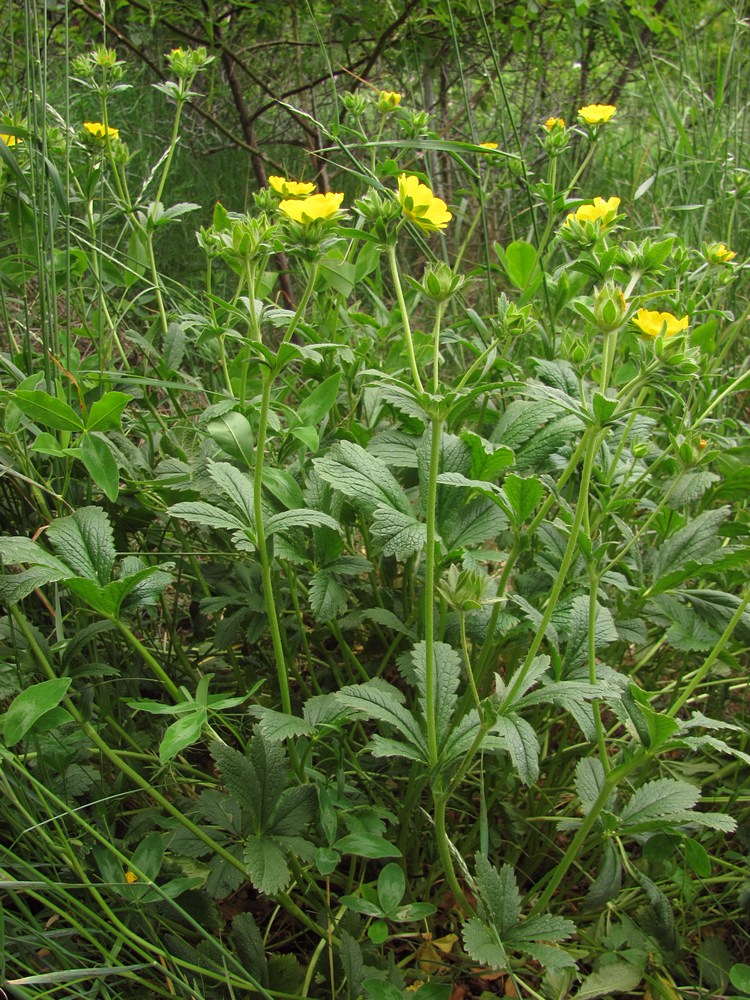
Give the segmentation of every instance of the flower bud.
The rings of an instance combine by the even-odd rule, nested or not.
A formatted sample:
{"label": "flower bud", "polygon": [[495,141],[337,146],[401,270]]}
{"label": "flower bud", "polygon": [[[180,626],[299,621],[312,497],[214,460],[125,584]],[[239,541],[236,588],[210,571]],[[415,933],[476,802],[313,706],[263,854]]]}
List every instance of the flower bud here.
{"label": "flower bud", "polygon": [[180,80],[192,80],[198,72],[204,69],[213,61],[214,57],[208,55],[206,47],[200,46],[194,49],[175,48],[169,53],[165,57],[172,71]]}
{"label": "flower bud", "polygon": [[731,262],[736,256],[736,252],[731,251],[722,243],[712,243],[705,248],[705,255],[710,264],[725,264]]}
{"label": "flower bud", "polygon": [[384,114],[390,113],[396,109],[402,100],[402,95],[396,92],[380,91],[376,101],[377,110]]}
{"label": "flower bud", "polygon": [[447,302],[466,282],[465,276],[454,274],[450,266],[443,262],[439,261],[426,266],[422,282],[418,286],[425,296],[437,303]]}
{"label": "flower bud", "polygon": [[597,293],[594,302],[594,314],[597,326],[604,333],[615,331],[622,326],[627,312],[627,304],[623,292],[612,281],[607,281]]}
{"label": "flower bud", "polygon": [[355,211],[369,223],[373,232],[382,248],[395,244],[398,225],[402,217],[401,207],[397,201],[390,199],[386,200],[372,188],[365,196],[355,202]]}
{"label": "flower bud", "polygon": [[344,94],[343,98],[344,108],[356,117],[360,117],[365,111],[369,103],[367,97],[359,91],[349,92]]}

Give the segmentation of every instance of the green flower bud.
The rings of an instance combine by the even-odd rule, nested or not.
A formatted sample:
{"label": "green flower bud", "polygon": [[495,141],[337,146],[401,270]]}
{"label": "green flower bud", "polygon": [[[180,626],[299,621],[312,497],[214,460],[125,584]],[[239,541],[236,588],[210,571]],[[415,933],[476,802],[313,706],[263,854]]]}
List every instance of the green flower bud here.
{"label": "green flower bud", "polygon": [[441,261],[429,264],[425,269],[421,284],[414,283],[426,297],[437,303],[442,303],[447,301],[462,288],[466,281],[465,276],[454,274],[450,266]]}
{"label": "green flower bud", "polygon": [[396,243],[397,230],[402,218],[402,210],[398,202],[392,199],[385,199],[377,192],[371,189],[364,197],[356,201],[354,207],[358,214],[368,222],[381,247],[386,248]]}
{"label": "green flower bud", "polygon": [[627,312],[627,304],[622,291],[612,281],[607,281],[595,297],[594,304],[594,314],[596,323],[601,332],[606,333],[617,330],[623,325]]}
{"label": "green flower bud", "polygon": [[214,60],[214,56],[209,56],[206,47],[200,46],[194,49],[175,48],[169,53],[165,57],[173,73],[181,80],[192,80],[196,74],[205,68]]}

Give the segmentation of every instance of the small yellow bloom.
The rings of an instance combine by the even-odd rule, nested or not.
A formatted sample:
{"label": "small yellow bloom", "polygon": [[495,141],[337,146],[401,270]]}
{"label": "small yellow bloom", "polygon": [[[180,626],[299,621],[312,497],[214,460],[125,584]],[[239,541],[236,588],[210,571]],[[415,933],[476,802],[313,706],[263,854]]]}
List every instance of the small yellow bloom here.
{"label": "small yellow bloom", "polygon": [[633,323],[645,334],[652,337],[656,337],[662,333],[668,338],[688,329],[689,319],[687,315],[679,319],[672,314],[667,312],[652,311],[641,308],[633,318]]}
{"label": "small yellow bloom", "polygon": [[125,874],[125,880],[127,884],[132,884],[138,881],[138,878],[134,872],[128,870]]}
{"label": "small yellow bloom", "polygon": [[302,199],[286,200],[280,201],[279,210],[295,222],[307,225],[318,220],[326,220],[336,215],[339,210],[344,197],[343,193],[336,193],[331,192],[324,194],[316,194]]}
{"label": "small yellow bloom", "polygon": [[419,181],[418,176],[401,174],[398,179],[398,192],[397,199],[405,216],[426,231],[434,231],[446,228],[452,216],[443,200],[434,196],[430,188]]}
{"label": "small yellow bloom", "polygon": [[395,92],[381,91],[377,99],[377,109],[383,113],[387,113],[396,109],[400,103],[402,99],[401,93]]}
{"label": "small yellow bloom", "polygon": [[22,142],[24,140],[22,138],[15,135],[0,133],[0,139],[4,142],[6,146],[11,147],[15,146],[17,144]]}
{"label": "small yellow bloom", "polygon": [[721,243],[715,243],[708,246],[708,257],[711,263],[727,263],[736,257],[736,252],[728,250],[725,244]]}
{"label": "small yellow bloom", "polygon": [[491,150],[495,150],[498,149],[498,143],[494,142],[483,142],[479,144],[480,148]]}
{"label": "small yellow bloom", "polygon": [[101,122],[84,122],[83,127],[88,133],[100,139],[107,137],[114,140],[119,138],[119,130],[109,126],[105,127]]}
{"label": "small yellow bloom", "polygon": [[596,125],[608,122],[616,114],[616,107],[611,105],[603,105],[595,104],[583,107],[579,109],[578,114],[579,118],[587,125]]}
{"label": "small yellow bloom", "polygon": [[269,176],[268,181],[271,188],[275,192],[285,198],[306,197],[314,191],[316,186],[313,182],[300,182],[288,179],[278,176]]}
{"label": "small yellow bloom", "polygon": [[557,128],[561,129],[565,128],[565,122],[563,118],[557,117],[550,117],[544,122],[544,127],[547,132],[550,132]]}
{"label": "small yellow bloom", "polygon": [[596,197],[592,204],[584,205],[580,206],[575,212],[568,215],[565,221],[567,225],[573,220],[579,223],[594,222],[599,219],[606,220],[608,216],[615,216],[621,200],[617,197],[612,197],[606,200],[600,197]]}

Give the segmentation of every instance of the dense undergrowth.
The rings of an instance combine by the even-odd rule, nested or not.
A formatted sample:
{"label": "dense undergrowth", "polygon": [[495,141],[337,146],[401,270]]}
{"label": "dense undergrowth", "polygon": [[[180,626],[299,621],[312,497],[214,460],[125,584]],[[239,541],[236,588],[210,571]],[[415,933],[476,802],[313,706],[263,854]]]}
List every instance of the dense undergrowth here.
{"label": "dense undergrowth", "polygon": [[[296,7],[270,44],[290,43],[297,79],[320,80],[297,101],[275,53],[251,81],[273,110],[244,117],[254,90],[236,91],[243,17],[263,29],[264,6],[204,12],[199,25],[180,21],[181,5],[115,4],[105,43],[91,47],[84,4],[43,12],[34,4],[7,6],[9,101],[0,131],[2,339],[0,715],[0,986],[9,997],[308,997],[451,1000],[488,995],[550,997],[750,995],[747,645],[750,638],[747,406],[747,148],[741,92],[746,25],[729,4],[700,5],[704,36],[688,32],[688,4],[556,4],[507,9],[445,4],[406,6],[395,28],[369,13],[341,58],[370,77],[351,87],[325,37],[344,9]],[[224,192],[211,195],[201,157],[231,126],[216,112],[232,99],[251,151],[232,150]],[[440,102],[425,101],[427,54],[449,60]],[[63,41],[79,53],[61,70],[46,63]],[[281,149],[292,120],[306,139]],[[548,89],[557,64],[567,66],[553,100]]]}

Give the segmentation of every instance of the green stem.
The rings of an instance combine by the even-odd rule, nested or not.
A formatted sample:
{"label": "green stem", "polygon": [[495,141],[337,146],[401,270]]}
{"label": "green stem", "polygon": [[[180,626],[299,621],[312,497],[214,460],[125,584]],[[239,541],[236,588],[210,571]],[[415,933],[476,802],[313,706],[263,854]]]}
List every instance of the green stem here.
{"label": "green stem", "polygon": [[387,250],[391,273],[402,321],[404,340],[414,385],[418,392],[422,394],[424,390],[417,366],[408,314],[401,284],[396,256],[396,247],[390,245]]}
{"label": "green stem", "polygon": [[106,616],[116,627],[131,647],[150,668],[154,675],[164,686],[176,703],[184,701],[179,689],[165,671],[161,665],[145,646],[141,643],[126,624],[118,618],[111,616]]}
{"label": "green stem", "polygon": [[604,779],[598,795],[570,843],[563,857],[552,872],[549,882],[529,913],[529,918],[535,916],[545,909],[570,868],[585,845],[591,831],[617,785],[632,771],[641,764],[647,755],[645,751],[640,751],[628,762],[612,769]]}
{"label": "green stem", "polygon": [[444,794],[436,794],[434,799],[435,827],[438,850],[446,879],[457,903],[466,916],[473,916],[475,911],[467,899],[457,879],[451,855],[446,826],[446,809],[448,796]]}
{"label": "green stem", "polygon": [[434,635],[434,593],[435,583],[436,537],[437,483],[440,462],[442,417],[433,417],[431,423],[431,445],[429,475],[427,492],[425,574],[424,611],[425,649],[425,697],[428,755],[430,767],[435,768],[438,762],[438,746],[436,720],[435,688]]}
{"label": "green stem", "polygon": [[319,261],[316,260],[311,263],[307,282],[305,289],[289,326],[281,343],[285,344],[289,342],[299,323],[304,314],[307,305],[313,292],[319,268]]}
{"label": "green stem", "polygon": [[[599,579],[592,565],[589,565],[589,572],[590,589],[589,596],[588,633],[588,668],[589,682],[592,686],[597,684],[596,657],[596,625],[597,595]],[[609,770],[609,757],[606,750],[604,730],[601,718],[599,699],[593,699],[592,706],[597,742],[601,762],[605,775]]]}
{"label": "green stem", "polygon": [[579,498],[571,526],[568,540],[559,570],[553,585],[546,608],[526,657],[513,682],[509,687],[504,699],[504,705],[511,705],[518,691],[523,684],[543,640],[565,583],[568,572],[578,549],[578,537],[587,507],[583,498],[588,496],[595,458],[599,447],[601,430],[595,426],[589,426],[583,436],[587,443],[582,471]]}
{"label": "green stem", "polygon": [[273,372],[267,368],[263,374],[261,403],[255,453],[255,465],[253,479],[253,504],[257,547],[261,565],[263,589],[272,640],[282,707],[284,713],[291,714],[291,705],[288,674],[279,625],[275,601],[271,568],[263,523],[262,498],[262,479]]}
{"label": "green stem", "polygon": [[737,608],[720,638],[709,655],[680,695],[671,706],[666,714],[671,717],[675,716],[700,685],[723,650],[731,637],[736,627],[742,618],[750,600],[750,588],[748,588],[743,595]]}

